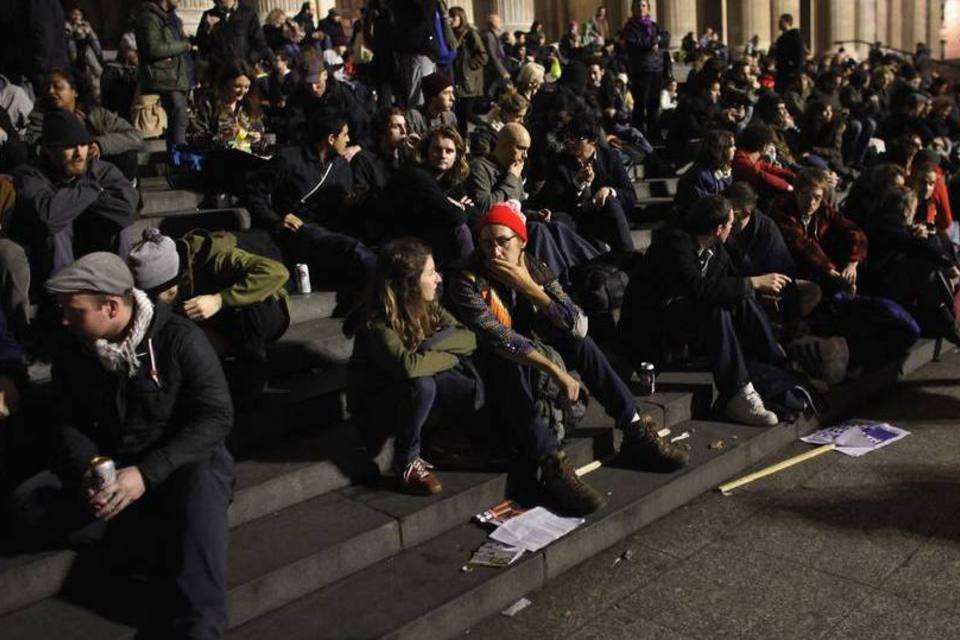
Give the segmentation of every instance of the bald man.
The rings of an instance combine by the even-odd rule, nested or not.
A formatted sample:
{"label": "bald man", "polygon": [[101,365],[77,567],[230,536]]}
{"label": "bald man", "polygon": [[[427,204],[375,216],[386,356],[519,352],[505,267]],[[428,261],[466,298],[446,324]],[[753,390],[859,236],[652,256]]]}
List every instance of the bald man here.
{"label": "bald man", "polygon": [[527,197],[524,188],[522,175],[531,143],[530,136],[525,127],[518,123],[510,123],[503,126],[498,134],[493,152],[490,157],[480,157],[473,160],[470,165],[470,176],[467,187],[468,193],[480,211],[488,211],[494,204],[513,199],[523,204]]}

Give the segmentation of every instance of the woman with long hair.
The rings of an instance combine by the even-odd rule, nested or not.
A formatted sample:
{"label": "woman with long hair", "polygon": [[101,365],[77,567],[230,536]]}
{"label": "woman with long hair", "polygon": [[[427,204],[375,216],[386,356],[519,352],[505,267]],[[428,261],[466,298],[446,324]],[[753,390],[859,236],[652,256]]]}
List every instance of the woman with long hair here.
{"label": "woman with long hair", "polygon": [[[465,145],[455,127],[442,126],[430,130],[420,142],[418,149],[418,163],[409,165],[395,174],[388,185],[383,200],[388,210],[381,213],[388,226],[392,226],[396,235],[415,235],[430,246],[439,265],[444,267],[473,253],[474,244],[467,222],[479,217],[472,202],[466,195],[465,182],[469,173]],[[403,203],[403,207],[395,207],[393,203]]]}
{"label": "woman with long hair", "polygon": [[24,140],[29,145],[36,145],[40,138],[45,113],[52,109],[62,109],[75,113],[84,123],[95,142],[90,146],[90,154],[108,161],[117,166],[128,179],[133,180],[137,177],[137,152],[144,148],[143,138],[130,122],[111,111],[95,103],[87,78],[62,69],[54,69],[46,75],[40,98],[30,115]]}
{"label": "woman with long hair", "polygon": [[[441,421],[463,424],[463,420],[474,415],[483,399],[479,379],[467,358],[476,350],[476,338],[472,332],[462,327],[439,302],[438,291],[442,279],[428,247],[417,239],[405,237],[388,242],[381,250],[351,360],[348,388],[348,404],[352,413],[359,421],[371,445],[395,434],[394,465],[401,488],[413,494],[436,494],[442,490],[442,485],[421,455],[421,437],[425,427]],[[389,434],[382,431],[385,425],[391,425]],[[372,446],[372,454],[377,454],[378,447]]]}
{"label": "woman with long hair", "polygon": [[211,93],[197,101],[197,107],[188,129],[188,140],[193,147],[203,149],[206,154],[203,167],[204,185],[209,195],[222,193],[239,194],[243,193],[246,175],[262,166],[267,145],[264,135],[264,121],[259,92],[254,83],[256,76],[245,63],[236,63],[225,68]]}
{"label": "woman with long hair", "polygon": [[484,96],[484,73],[488,58],[488,54],[478,31],[468,20],[466,12],[462,7],[451,7],[449,11],[451,27],[456,40],[457,57],[454,62],[455,94],[456,98],[455,107],[461,137],[466,139],[468,123],[480,124],[476,112],[478,104]]}

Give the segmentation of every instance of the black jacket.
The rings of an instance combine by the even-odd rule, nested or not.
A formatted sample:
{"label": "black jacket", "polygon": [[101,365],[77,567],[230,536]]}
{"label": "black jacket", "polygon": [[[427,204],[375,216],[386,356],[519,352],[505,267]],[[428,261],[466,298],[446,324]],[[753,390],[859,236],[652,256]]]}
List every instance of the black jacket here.
{"label": "black jacket", "polygon": [[306,222],[316,222],[328,227],[341,228],[347,226],[343,216],[343,197],[352,190],[353,181],[350,166],[341,156],[336,156],[330,163],[322,164],[316,147],[308,145],[284,147],[248,179],[247,207],[251,215],[253,226],[274,232],[285,214],[293,213]]}
{"label": "black jacket", "polygon": [[[157,487],[174,471],[185,464],[206,459],[217,446],[222,446],[233,424],[233,407],[219,359],[202,331],[189,320],[174,315],[168,305],[157,302],[152,324],[145,339],[138,348],[141,365],[134,377],[106,371],[88,346],[74,339],[54,356],[52,375],[57,402],[54,426],[57,469],[66,481],[76,483],[93,457],[103,455],[113,458],[118,468],[131,465],[138,467],[148,488]],[[152,377],[147,338],[152,345],[158,384]]]}
{"label": "black jacket", "polygon": [[0,71],[14,82],[19,83],[21,76],[31,80],[37,88],[42,87],[45,74],[56,68],[68,69],[70,65],[64,28],[65,16],[60,0],[8,0],[0,4]]}
{"label": "black jacket", "polygon": [[[195,43],[201,54],[210,58],[212,68],[218,69],[236,60],[243,60],[254,64],[264,58],[272,60],[272,53],[267,45],[256,11],[250,7],[238,2],[234,9],[228,14],[218,7],[206,11],[202,14],[195,39]],[[211,28],[206,24],[209,15],[219,17],[220,21]]]}
{"label": "black jacket", "polygon": [[410,165],[403,168],[396,172],[384,190],[381,199],[380,217],[386,228],[398,234],[421,234],[443,228],[451,228],[468,222],[468,216],[475,219],[477,212],[471,208],[463,209],[450,202],[447,198],[459,199],[465,192],[461,184],[449,189],[445,188],[432,175],[422,168]]}
{"label": "black jacket", "polygon": [[6,229],[11,238],[29,248],[45,246],[51,236],[72,224],[74,253],[78,257],[90,251],[111,251],[116,249],[115,242],[120,231],[134,222],[138,199],[138,194],[121,172],[111,163],[98,159],[91,161],[85,175],[69,182],[55,182],[42,167],[24,165],[15,173],[14,180],[17,196],[15,212]]}
{"label": "black jacket", "polygon": [[437,0],[394,0],[391,4],[395,21],[394,30],[394,45],[396,53],[425,55],[436,61],[439,54],[439,48],[434,27],[434,18],[438,4]]}
{"label": "black jacket", "polygon": [[590,198],[602,187],[612,187],[616,192],[616,197],[628,214],[636,204],[636,193],[633,184],[629,178],[620,159],[612,149],[598,143],[592,163],[595,178],[591,186],[579,195],[574,179],[580,168],[579,161],[568,153],[562,153],[550,167],[546,182],[536,199],[535,207],[544,207],[559,211],[573,212],[578,208],[587,204]]}
{"label": "black jacket", "polygon": [[799,73],[803,66],[806,55],[806,49],[801,32],[796,27],[783,32],[776,41],[774,47],[776,52],[777,74],[783,79],[787,79]]}
{"label": "black jacket", "polygon": [[344,114],[347,120],[351,142],[366,147],[371,146],[370,129],[371,106],[359,98],[349,86],[328,76],[326,92],[318,99],[307,88],[302,86],[292,94],[282,114],[284,129],[280,132],[283,142],[289,144],[303,144],[308,138],[308,125],[311,120],[330,112],[336,112]]}

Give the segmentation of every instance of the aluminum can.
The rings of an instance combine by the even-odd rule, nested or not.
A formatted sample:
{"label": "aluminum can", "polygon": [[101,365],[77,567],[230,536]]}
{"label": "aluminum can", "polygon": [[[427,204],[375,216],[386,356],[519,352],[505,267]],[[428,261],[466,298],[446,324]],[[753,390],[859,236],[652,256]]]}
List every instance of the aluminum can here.
{"label": "aluminum can", "polygon": [[298,289],[301,294],[308,294],[312,292],[308,265],[303,263],[297,263],[295,267]]}
{"label": "aluminum can", "polygon": [[640,395],[653,395],[656,391],[656,375],[655,364],[648,362],[642,362],[638,371],[638,375],[640,382]]}
{"label": "aluminum can", "polygon": [[92,459],[89,464],[91,472],[91,485],[97,492],[116,481],[116,469],[114,461],[111,458],[103,456],[99,456]]}

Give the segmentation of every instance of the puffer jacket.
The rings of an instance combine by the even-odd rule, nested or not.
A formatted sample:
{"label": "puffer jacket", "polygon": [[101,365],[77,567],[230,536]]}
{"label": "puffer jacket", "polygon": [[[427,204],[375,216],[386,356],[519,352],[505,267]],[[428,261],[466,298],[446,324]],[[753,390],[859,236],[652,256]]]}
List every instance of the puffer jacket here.
{"label": "puffer jacket", "polygon": [[187,57],[190,50],[190,44],[183,32],[179,22],[173,19],[154,2],[143,2],[135,20],[135,32],[139,57],[139,88],[142,93],[152,93],[176,91],[186,92],[189,88],[189,62]]}

